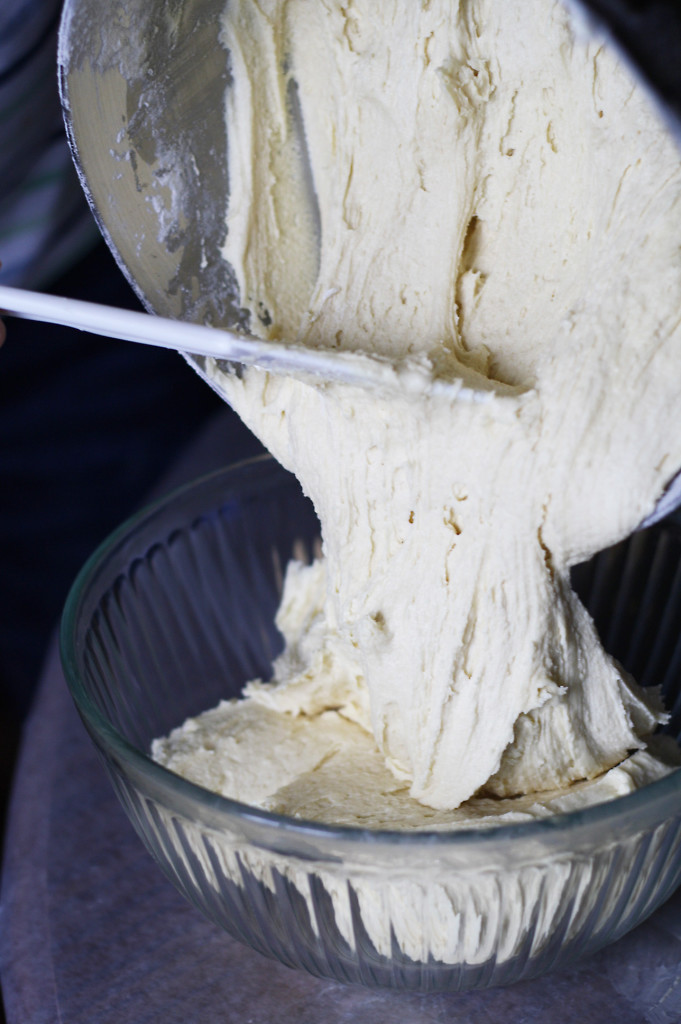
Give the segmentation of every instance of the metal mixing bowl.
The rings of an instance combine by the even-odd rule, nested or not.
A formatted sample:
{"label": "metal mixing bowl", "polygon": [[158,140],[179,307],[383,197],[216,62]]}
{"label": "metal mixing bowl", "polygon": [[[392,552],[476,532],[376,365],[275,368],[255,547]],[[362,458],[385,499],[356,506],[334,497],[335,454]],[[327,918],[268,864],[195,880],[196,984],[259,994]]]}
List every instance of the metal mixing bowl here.
{"label": "metal mixing bowl", "polygon": [[[228,189],[223,95],[229,80],[228,54],[218,39],[224,0],[126,0],[125,4],[103,4],[95,0],[65,0],[60,31],[58,63],[61,95],[69,141],[85,193],[104,237],[133,288],[149,311],[171,317],[230,327],[246,327],[249,315],[239,308],[234,274],[219,253],[224,239]],[[189,357],[201,373],[202,358]]]}

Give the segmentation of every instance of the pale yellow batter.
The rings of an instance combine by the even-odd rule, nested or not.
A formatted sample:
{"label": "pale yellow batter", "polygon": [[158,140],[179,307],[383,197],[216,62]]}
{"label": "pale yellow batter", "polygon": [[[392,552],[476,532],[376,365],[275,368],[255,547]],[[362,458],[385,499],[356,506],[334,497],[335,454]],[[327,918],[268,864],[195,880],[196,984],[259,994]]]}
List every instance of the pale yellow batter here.
{"label": "pale yellow batter", "polygon": [[324,560],[290,572],[280,619],[287,643],[271,685],[251,684],[246,701],[223,707],[154,745],[154,757],[206,785],[247,802],[301,816],[382,827],[443,827],[475,817],[544,814],[623,793],[669,771],[664,759],[644,748],[663,715],[654,694],[641,692],[603,650],[588,616],[569,586],[569,567],[629,533],[646,516],[681,460],[681,432],[675,431],[681,375],[681,159],[645,97],[607,49],[575,38],[565,7],[550,0],[261,0],[232,0],[225,11],[224,33],[233,79],[226,106],[231,194],[224,256],[234,268],[254,332],[311,346],[382,354],[407,376],[411,366],[434,384],[425,395],[400,387],[377,390],[275,377],[251,368],[240,377],[211,368],[228,400],[313,499],[322,524]]}

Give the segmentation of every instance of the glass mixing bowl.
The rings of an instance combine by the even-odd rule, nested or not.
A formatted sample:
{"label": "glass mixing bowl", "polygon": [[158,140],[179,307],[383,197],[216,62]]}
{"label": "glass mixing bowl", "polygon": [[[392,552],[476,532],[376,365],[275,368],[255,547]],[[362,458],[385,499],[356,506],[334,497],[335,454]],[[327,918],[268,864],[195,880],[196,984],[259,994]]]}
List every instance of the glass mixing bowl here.
{"label": "glass mixing bowl", "polygon": [[[309,560],[318,542],[318,522],[296,481],[267,456],[211,475],[177,492],[126,523],[93,555],[73,586],[62,621],[62,658],[70,690],[118,795],[141,839],[175,887],[210,919],[263,954],[330,979],[422,991],[455,990],[505,984],[531,977],[613,941],[653,911],[681,882],[681,771],[608,804],[527,824],[451,833],[399,833],[326,826],[271,814],[207,792],[150,760],[150,741],[223,698],[237,696],[246,680],[266,677],[282,642],[274,624],[285,565],[292,556]],[[663,525],[637,535],[576,571],[575,581],[596,616],[607,643],[645,684],[662,682],[672,719],[668,728],[676,735],[680,726],[679,620],[681,540],[675,526]]]}

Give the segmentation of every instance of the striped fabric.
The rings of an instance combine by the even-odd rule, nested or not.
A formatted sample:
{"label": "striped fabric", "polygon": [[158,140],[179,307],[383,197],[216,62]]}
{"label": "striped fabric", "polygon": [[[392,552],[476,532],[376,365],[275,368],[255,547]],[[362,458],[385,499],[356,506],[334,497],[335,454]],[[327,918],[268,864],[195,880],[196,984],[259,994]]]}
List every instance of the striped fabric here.
{"label": "striped fabric", "polygon": [[98,234],[73,168],[65,137],[58,97],[56,65],[57,34],[61,0],[0,0],[0,263],[0,283],[29,287],[46,287],[77,261],[97,240]]}

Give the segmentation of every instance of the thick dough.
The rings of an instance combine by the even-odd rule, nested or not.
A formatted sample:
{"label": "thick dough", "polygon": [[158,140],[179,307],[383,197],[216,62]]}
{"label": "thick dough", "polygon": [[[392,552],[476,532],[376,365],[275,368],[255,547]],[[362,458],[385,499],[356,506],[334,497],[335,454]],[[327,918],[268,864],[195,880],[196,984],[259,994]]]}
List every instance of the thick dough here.
{"label": "thick dough", "polygon": [[[422,808],[425,823],[471,799],[553,792],[600,776],[643,747],[663,714],[654,695],[641,692],[603,650],[589,617],[569,586],[569,567],[629,533],[648,513],[681,460],[681,433],[668,428],[677,419],[681,361],[681,164],[678,152],[641,92],[607,49],[575,39],[565,7],[550,0],[343,0],[231,0],[223,23],[233,76],[227,104],[231,195],[224,255],[234,268],[254,332],[311,346],[373,353],[444,387],[370,389],[278,377],[250,368],[241,378],[212,369],[230,403],[311,496],[322,523],[324,561],[291,572],[281,617],[288,644],[272,684],[251,686],[243,721],[279,713],[304,734],[298,775],[307,778],[315,724],[323,735],[333,717],[333,757],[320,760],[325,779],[334,763],[368,799],[360,818],[375,811],[375,773]],[[371,763],[365,785],[355,758],[341,755],[344,730],[360,734]],[[291,770],[296,761],[287,740],[280,752]]]}

